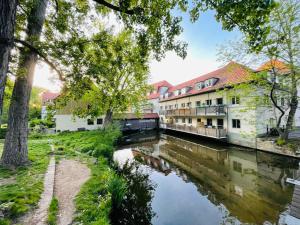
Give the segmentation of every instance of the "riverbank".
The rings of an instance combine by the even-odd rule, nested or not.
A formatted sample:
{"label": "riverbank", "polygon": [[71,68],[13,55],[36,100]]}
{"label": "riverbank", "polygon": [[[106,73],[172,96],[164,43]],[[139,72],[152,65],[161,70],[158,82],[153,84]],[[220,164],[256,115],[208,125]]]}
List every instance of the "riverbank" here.
{"label": "riverbank", "polygon": [[[38,202],[43,191],[43,181],[45,172],[46,172],[50,157],[49,156],[51,151],[47,139],[34,140],[30,139],[28,144],[29,152],[29,159],[31,162],[30,166],[26,167],[21,167],[13,171],[5,169],[0,166],[0,224],[10,224],[17,218],[24,214],[37,205]],[[2,142],[0,148],[0,155],[2,154],[3,144]]]}
{"label": "riverbank", "polygon": [[[120,135],[119,129],[111,128],[101,131],[92,131],[61,133],[57,135],[45,136],[37,135],[29,139],[29,157],[31,164],[27,167],[20,168],[15,171],[6,170],[0,167],[0,225],[12,224],[22,216],[32,212],[36,209],[44,189],[43,184],[44,177],[49,161],[50,155],[54,154],[57,166],[55,173],[55,187],[53,200],[57,199],[57,208],[51,203],[49,213],[48,224],[64,224],[60,221],[73,221],[83,224],[110,224],[110,214],[116,198],[114,196],[118,195],[122,197],[121,193],[126,185],[121,176],[116,174],[111,165],[115,142]],[[81,168],[82,182],[72,179],[79,175],[78,168]],[[54,151],[52,154],[48,140],[50,137],[54,146]],[[73,187],[68,188],[63,185],[64,181],[69,179],[68,185]],[[75,202],[74,209],[70,210],[64,210]],[[66,202],[70,203],[67,207],[63,207]],[[0,147],[2,152],[3,143]],[[63,190],[61,190],[67,188],[67,192]],[[64,214],[68,216],[62,216]]]}

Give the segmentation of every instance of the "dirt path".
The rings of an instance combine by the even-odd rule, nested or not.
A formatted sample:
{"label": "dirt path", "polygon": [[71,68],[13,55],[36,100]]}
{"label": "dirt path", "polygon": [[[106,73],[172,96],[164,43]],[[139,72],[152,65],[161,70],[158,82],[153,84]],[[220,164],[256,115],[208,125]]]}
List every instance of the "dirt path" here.
{"label": "dirt path", "polygon": [[64,160],[66,159],[60,161],[56,168],[55,182],[54,193],[59,202],[59,209],[57,221],[57,225],[67,225],[71,224],[75,210],[74,198],[78,193],[82,185],[89,179],[90,175],[90,169],[85,165],[75,160]]}

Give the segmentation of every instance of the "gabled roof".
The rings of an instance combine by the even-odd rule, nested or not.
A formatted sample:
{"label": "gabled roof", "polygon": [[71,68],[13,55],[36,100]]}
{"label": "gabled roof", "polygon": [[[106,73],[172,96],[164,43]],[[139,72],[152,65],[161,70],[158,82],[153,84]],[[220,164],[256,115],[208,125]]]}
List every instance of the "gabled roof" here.
{"label": "gabled roof", "polygon": [[262,65],[257,69],[257,72],[265,71],[269,71],[273,69],[275,69],[281,74],[286,74],[290,72],[289,66],[285,63],[279,60],[271,60],[269,61],[268,61]]}
{"label": "gabled roof", "polygon": [[[251,74],[252,70],[249,68],[235,62],[231,62],[223,67],[219,69],[201,76],[197,77],[193,79],[177,85],[170,88],[168,92],[172,92],[176,90],[181,89],[185,87],[192,87],[192,89],[186,93],[176,96],[172,96],[168,98],[163,99],[160,101],[166,101],[181,98],[185,96],[193,95],[208,92],[214,91],[221,88],[232,86],[232,85],[250,81],[251,79]],[[212,78],[216,78],[218,80],[214,86],[202,88],[201,90],[195,90],[195,85],[200,82],[205,82],[203,81],[207,80]]]}
{"label": "gabled roof", "polygon": [[42,103],[44,103],[50,100],[53,100],[57,98],[60,94],[61,93],[56,93],[48,91],[46,91],[42,93]]}
{"label": "gabled roof", "polygon": [[149,95],[147,97],[148,100],[153,99],[159,98],[160,95],[159,90],[160,87],[166,87],[170,88],[173,86],[170,83],[165,80],[164,80],[151,84],[153,87],[155,91],[156,92],[152,93]]}

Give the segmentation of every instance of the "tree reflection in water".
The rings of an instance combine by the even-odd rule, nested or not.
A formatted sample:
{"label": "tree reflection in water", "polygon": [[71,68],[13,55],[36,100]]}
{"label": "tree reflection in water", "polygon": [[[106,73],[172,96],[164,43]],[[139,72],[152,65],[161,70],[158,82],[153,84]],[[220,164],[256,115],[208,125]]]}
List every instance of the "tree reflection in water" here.
{"label": "tree reflection in water", "polygon": [[118,174],[125,178],[127,185],[127,191],[123,199],[120,204],[115,204],[113,203],[110,217],[112,225],[150,225],[152,219],[155,215],[152,209],[151,202],[153,197],[153,193],[155,189],[155,184],[149,179],[149,175],[141,171],[141,163],[135,162],[130,164],[126,163],[122,168],[118,167],[116,169]]}

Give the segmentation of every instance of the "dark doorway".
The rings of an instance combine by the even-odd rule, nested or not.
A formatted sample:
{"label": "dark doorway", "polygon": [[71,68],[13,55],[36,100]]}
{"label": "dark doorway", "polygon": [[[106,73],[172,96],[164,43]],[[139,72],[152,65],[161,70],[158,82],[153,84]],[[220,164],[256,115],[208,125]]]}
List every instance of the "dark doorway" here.
{"label": "dark doorway", "polygon": [[222,119],[217,119],[217,126],[218,128],[223,129],[224,124],[224,120]]}

